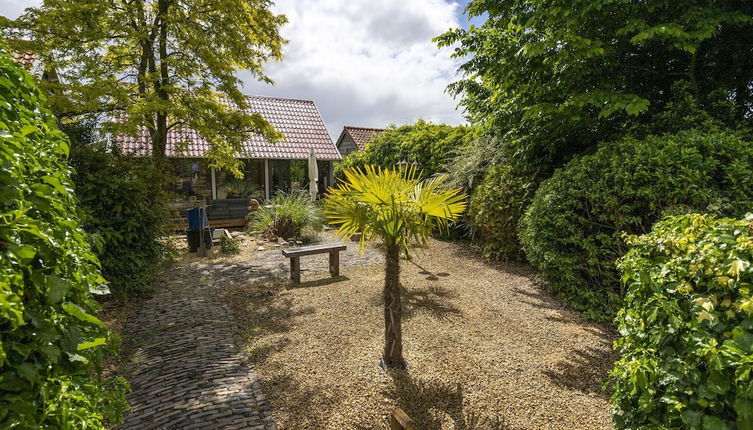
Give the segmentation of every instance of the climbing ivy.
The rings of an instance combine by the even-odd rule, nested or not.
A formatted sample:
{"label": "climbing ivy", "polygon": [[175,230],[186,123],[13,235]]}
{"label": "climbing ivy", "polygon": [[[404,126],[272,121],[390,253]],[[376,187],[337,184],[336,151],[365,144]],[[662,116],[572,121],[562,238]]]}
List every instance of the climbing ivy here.
{"label": "climbing ivy", "polygon": [[104,323],[95,316],[98,309],[91,293],[106,287],[96,259],[79,224],[69,171],[66,162],[69,146],[64,134],[57,129],[54,116],[42,107],[43,97],[30,76],[12,61],[4,42],[0,42],[0,229],[0,428],[16,428],[97,429],[118,421],[125,405],[123,380],[104,377],[98,363],[106,353],[113,351],[115,344]]}

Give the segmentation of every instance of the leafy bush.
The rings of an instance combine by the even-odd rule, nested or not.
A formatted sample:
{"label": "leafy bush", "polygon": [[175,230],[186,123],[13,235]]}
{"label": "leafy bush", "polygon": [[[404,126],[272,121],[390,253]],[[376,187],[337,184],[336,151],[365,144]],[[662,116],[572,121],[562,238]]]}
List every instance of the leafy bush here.
{"label": "leafy bush", "polygon": [[301,191],[293,191],[289,192],[279,192],[270,202],[269,206],[265,206],[251,215],[250,230],[261,232],[265,237],[272,238],[280,237],[284,239],[299,238],[310,240],[316,237],[318,233],[322,231],[324,220],[322,210],[316,202],[312,201],[308,193]]}
{"label": "leafy bush", "polygon": [[367,145],[365,149],[351,153],[339,165],[338,169],[342,169],[372,165],[387,167],[392,167],[401,162],[416,163],[426,176],[431,176],[442,171],[453,155],[454,150],[467,143],[472,136],[472,128],[465,126],[451,126],[443,124],[433,124],[420,120],[414,124],[389,128]]}
{"label": "leafy bush", "polygon": [[537,185],[531,177],[521,173],[509,164],[497,164],[491,168],[482,181],[476,188],[472,195],[469,208],[469,219],[482,252],[486,258],[498,260],[519,260],[523,258],[523,253],[517,235],[517,227],[520,219],[533,197]]}
{"label": "leafy bush", "polygon": [[0,45],[0,166],[0,327],[0,428],[72,428],[103,429],[106,421],[117,423],[125,406],[123,380],[104,378],[97,363],[116,346],[104,323],[94,316],[99,309],[90,292],[103,289],[105,282],[99,271],[97,261],[80,226],[68,167],[65,163],[69,148],[65,135],[57,130],[55,117],[43,107],[43,97],[33,83],[32,77],[21,70],[10,58],[5,47]]}
{"label": "leafy bush", "polygon": [[595,153],[574,160],[541,185],[521,222],[520,239],[529,261],[538,268],[552,290],[577,309],[585,311],[588,318],[603,319],[614,311],[613,293],[620,293],[615,260],[626,252],[627,248],[622,238],[623,233],[635,234],[646,233],[665,211],[684,205],[691,210],[739,217],[753,206],[753,145],[733,135],[720,132],[689,131],[673,135],[653,136],[640,140],[629,138],[617,142],[601,145]]}
{"label": "leafy bush", "polygon": [[161,187],[163,175],[154,165],[152,159],[147,157],[137,158],[106,151],[103,146],[96,143],[87,143],[91,138],[80,138],[72,147],[70,164],[75,170],[73,176],[77,196],[80,201],[84,228],[96,237],[98,256],[102,266],[102,274],[109,282],[112,293],[120,297],[138,294],[150,291],[153,281],[169,254],[169,249],[166,244],[164,227],[169,214],[165,193]]}
{"label": "leafy bush", "polygon": [[220,239],[220,253],[228,255],[236,255],[240,253],[240,246],[237,240],[233,238],[223,235]]}
{"label": "leafy bush", "polygon": [[470,140],[464,145],[452,149],[452,158],[445,164],[444,169],[448,176],[448,182],[450,186],[463,189],[469,196],[482,181],[492,166],[505,162],[504,146],[504,139],[491,135],[486,135]]}
{"label": "leafy bush", "polygon": [[753,269],[753,215],[748,215],[746,220],[718,219],[704,215],[686,215],[669,218],[656,224],[650,234],[629,238],[628,243],[634,246],[618,263],[627,291],[623,309],[619,311],[616,321],[623,337],[616,344],[622,356],[609,376],[615,385],[612,399],[617,427],[621,429],[656,428],[721,429],[753,430]]}

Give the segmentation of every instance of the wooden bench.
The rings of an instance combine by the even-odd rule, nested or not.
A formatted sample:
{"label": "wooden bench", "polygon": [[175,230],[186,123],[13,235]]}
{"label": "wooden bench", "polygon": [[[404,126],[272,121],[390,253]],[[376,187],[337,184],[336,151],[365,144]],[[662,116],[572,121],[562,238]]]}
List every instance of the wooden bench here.
{"label": "wooden bench", "polygon": [[333,244],[325,244],[308,246],[302,247],[290,248],[282,250],[282,255],[290,259],[290,278],[295,284],[300,283],[300,257],[308,255],[320,254],[325,253],[329,253],[329,271],[332,276],[339,276],[339,253],[347,248],[346,246],[338,243]]}

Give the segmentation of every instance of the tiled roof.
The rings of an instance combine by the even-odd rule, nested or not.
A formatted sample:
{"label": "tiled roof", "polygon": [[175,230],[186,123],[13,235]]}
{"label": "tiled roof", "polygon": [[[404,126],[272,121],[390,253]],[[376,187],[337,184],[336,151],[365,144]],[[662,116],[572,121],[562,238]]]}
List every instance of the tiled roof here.
{"label": "tiled roof", "polygon": [[[248,96],[249,107],[246,113],[259,113],[280,132],[284,134],[284,140],[273,144],[269,143],[260,135],[252,135],[245,143],[245,151],[237,158],[302,159],[308,159],[310,148],[314,149],[317,159],[324,160],[337,160],[341,158],[313,101],[259,96]],[[211,145],[191,129],[174,128],[168,134],[166,153],[167,157],[179,157],[202,158]],[[151,151],[148,131],[144,127],[138,137],[117,135],[115,142],[124,152],[140,155],[146,155]],[[187,148],[183,151],[179,151],[179,146],[188,142]]]}
{"label": "tiled roof", "polygon": [[344,126],[344,132],[348,133],[359,150],[362,150],[371,139],[383,133],[385,129],[367,128],[362,127]]}
{"label": "tiled roof", "polygon": [[25,70],[30,71],[33,67],[37,57],[35,53],[30,51],[20,52],[13,51],[12,54],[13,60],[24,68]]}

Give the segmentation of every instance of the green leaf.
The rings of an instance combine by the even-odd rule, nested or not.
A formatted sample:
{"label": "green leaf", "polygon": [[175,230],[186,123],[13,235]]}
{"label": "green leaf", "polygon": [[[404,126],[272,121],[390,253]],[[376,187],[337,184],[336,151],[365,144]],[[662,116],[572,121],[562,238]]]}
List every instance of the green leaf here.
{"label": "green leaf", "polygon": [[15,367],[20,377],[30,382],[34,382],[38,377],[38,373],[36,369],[32,364],[28,363],[22,363]]}
{"label": "green leaf", "polygon": [[94,316],[88,313],[78,305],[71,303],[67,303],[62,305],[64,311],[82,321],[88,322],[99,326],[106,329],[106,325],[100,320]]}
{"label": "green leaf", "polygon": [[105,344],[106,342],[106,338],[102,337],[98,337],[91,341],[84,342],[78,345],[77,346],[77,350],[80,351]]}
{"label": "green leaf", "polygon": [[51,275],[46,277],[48,289],[47,296],[48,303],[53,304],[60,302],[65,296],[70,288],[70,284],[62,279],[55,275]]}
{"label": "green leaf", "polygon": [[703,416],[703,425],[702,430],[731,430],[727,423],[721,419],[714,416],[708,415]]}
{"label": "green leaf", "polygon": [[753,400],[739,397],[737,397],[734,402],[733,408],[737,414],[737,420],[736,420],[739,430],[753,430]]}
{"label": "green leaf", "polygon": [[10,248],[11,250],[22,263],[26,263],[32,259],[36,255],[36,251],[34,247],[30,245],[11,245]]}

